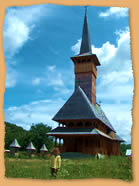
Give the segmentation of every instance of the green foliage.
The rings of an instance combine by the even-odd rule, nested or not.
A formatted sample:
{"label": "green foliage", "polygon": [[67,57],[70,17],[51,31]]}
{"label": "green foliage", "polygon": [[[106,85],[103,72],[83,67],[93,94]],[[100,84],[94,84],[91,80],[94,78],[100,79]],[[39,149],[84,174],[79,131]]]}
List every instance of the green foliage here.
{"label": "green foliage", "polygon": [[124,157],[127,149],[131,149],[131,144],[126,144],[122,143],[124,144],[120,144],[120,147],[121,155],[124,155]]}
{"label": "green foliage", "polygon": [[10,144],[12,143],[15,138],[17,139],[21,147],[20,151],[21,150],[25,150],[29,143],[32,141],[38,152],[40,148],[41,148],[44,143],[48,149],[49,150],[51,150],[53,148],[54,144],[52,138],[47,135],[47,134],[51,129],[51,127],[42,123],[34,125],[31,126],[30,130],[26,131],[28,130],[23,129],[23,128],[7,122],[5,122],[5,149],[9,149]]}
{"label": "green foliage", "polygon": [[5,122],[5,149],[9,149],[10,144],[12,143],[15,138],[17,139],[19,143],[22,147],[22,149],[21,150],[25,148],[26,148],[26,147],[29,142],[29,136],[28,131],[27,131],[21,127],[14,125],[16,124],[10,124],[12,123]]}
{"label": "green foliage", "polygon": [[[62,166],[60,170],[56,179],[74,179],[95,178],[104,178],[121,179],[127,181],[131,181],[133,180],[132,173],[132,162],[125,157],[121,156],[117,156],[119,157],[106,157],[105,159],[101,159],[99,160],[94,158],[76,159],[62,159]],[[45,160],[34,159],[28,160],[18,159],[13,159],[5,158],[5,166],[6,170],[5,175],[6,177],[23,178],[44,179],[55,179],[50,175],[49,160]]]}
{"label": "green foliage", "polygon": [[29,131],[30,136],[30,140],[32,141],[34,145],[37,149],[38,152],[39,150],[42,146],[44,143],[48,149],[51,149],[53,147],[53,143],[52,138],[48,137],[47,133],[51,131],[51,127],[43,124],[44,123],[39,123],[41,124],[32,125]]}

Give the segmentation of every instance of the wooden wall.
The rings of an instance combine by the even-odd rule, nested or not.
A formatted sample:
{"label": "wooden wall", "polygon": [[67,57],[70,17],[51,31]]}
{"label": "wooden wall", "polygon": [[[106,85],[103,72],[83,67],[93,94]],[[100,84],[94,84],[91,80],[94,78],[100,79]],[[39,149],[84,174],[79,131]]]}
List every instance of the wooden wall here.
{"label": "wooden wall", "polygon": [[[88,97],[91,102],[95,105],[96,105],[96,82],[97,74],[97,70],[95,62],[94,56],[82,56],[80,57],[71,59],[74,61],[74,68],[76,80],[78,79],[77,76],[81,77],[85,75],[84,74],[90,75],[91,77],[91,81],[92,81],[90,85],[91,86],[86,88],[86,85],[84,88],[84,83],[86,82],[87,84],[87,82],[84,78],[83,82],[80,83],[81,88],[82,88]],[[78,85],[77,80],[75,83],[75,89]],[[90,79],[88,82],[89,85],[90,81]],[[91,99],[89,95],[91,94]],[[88,92],[89,90],[89,94]]]}
{"label": "wooden wall", "polygon": [[65,137],[64,140],[64,145],[61,149],[62,152],[79,152],[87,154],[91,154],[96,155],[94,154],[100,153],[104,155],[120,155],[120,142],[110,140],[101,136],[94,135],[93,137],[86,136],[74,137]]}

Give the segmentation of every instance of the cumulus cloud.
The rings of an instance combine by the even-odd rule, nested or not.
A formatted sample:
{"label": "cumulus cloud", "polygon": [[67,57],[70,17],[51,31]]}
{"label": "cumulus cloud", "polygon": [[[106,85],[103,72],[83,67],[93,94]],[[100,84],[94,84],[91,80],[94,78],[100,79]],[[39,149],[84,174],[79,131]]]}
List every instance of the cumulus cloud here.
{"label": "cumulus cloud", "polygon": [[102,104],[102,107],[105,112],[105,113],[111,122],[114,128],[117,132],[117,134],[123,138],[126,142],[127,143],[131,143],[131,132],[132,122],[131,109],[131,105],[129,104],[124,104],[118,103],[116,104]]}
{"label": "cumulus cloud", "polygon": [[[96,54],[102,66],[98,67],[97,88],[97,100],[102,102],[103,103],[104,111],[106,110],[110,120],[114,126],[117,131],[117,132],[121,134],[121,137],[125,137],[128,142],[130,141],[130,137],[129,134],[131,129],[132,121],[131,113],[132,105],[133,90],[134,86],[133,78],[132,65],[130,51],[130,39],[129,28],[124,29],[126,30],[115,31],[116,37],[116,45],[112,44],[108,41],[105,43],[99,48],[96,47],[92,45],[92,52]],[[81,41],[79,39],[77,42],[71,49],[77,54],[79,53],[80,45]],[[111,103],[112,104],[107,104],[107,103]]]}
{"label": "cumulus cloud", "polygon": [[128,16],[128,8],[113,7],[111,7],[104,12],[100,12],[99,15],[100,17],[104,17],[104,18],[108,17],[113,16],[117,18],[124,17]]}
{"label": "cumulus cloud", "polygon": [[[102,92],[100,91],[106,89],[106,91],[114,95],[113,98],[114,100],[122,101],[123,99],[129,101],[129,97],[131,101],[133,94],[133,78],[132,65],[130,53],[130,38],[129,31],[127,28],[125,31],[121,31],[116,33],[117,37],[117,47],[112,45],[112,47],[109,46],[111,46],[110,42],[108,45],[104,45],[100,48],[95,50],[95,46],[93,51],[96,51],[96,53],[102,65],[101,66],[98,70],[99,75],[98,80],[98,92]],[[103,51],[105,51],[105,54],[103,58],[103,55]],[[99,51],[97,54],[97,50]],[[115,99],[114,98],[115,95]]]}
{"label": "cumulus cloud", "polygon": [[51,10],[46,8],[48,7],[46,6],[48,5],[40,5],[38,6],[18,7],[11,7],[6,9],[6,11],[3,29],[3,43],[5,58],[7,67],[6,84],[6,88],[10,88],[16,86],[18,73],[16,72],[14,66],[12,66],[17,64],[15,62],[13,65],[12,61],[14,61],[14,57],[20,50],[29,40],[34,39],[32,36],[32,32],[40,18],[44,15],[47,9],[47,16]]}
{"label": "cumulus cloud", "polygon": [[42,5],[37,6],[22,7],[14,8],[7,8],[4,22],[3,33],[3,37],[4,51],[7,57],[9,58],[14,56],[24,45],[28,40],[33,39],[31,36],[31,33],[37,22],[44,14],[45,9],[46,11],[46,6]]}
{"label": "cumulus cloud", "polygon": [[53,127],[53,128],[57,126],[57,123],[53,121],[52,120],[52,119],[57,112],[61,107],[64,104],[65,100],[61,99],[57,99],[51,100],[45,99],[47,100],[43,100],[35,101],[25,105],[22,105],[18,107],[12,106],[14,107],[9,107],[9,108],[5,110],[5,120],[12,123],[16,123],[16,124],[25,128],[25,129],[29,129],[32,123],[38,123],[42,122],[45,124],[47,124]]}
{"label": "cumulus cloud", "polygon": [[98,56],[101,61],[102,64],[103,62],[108,63],[109,60],[114,56],[115,56],[115,53],[117,49],[115,45],[111,44],[108,40],[107,42],[103,44],[101,48],[95,48],[95,46],[92,46],[92,49],[93,53],[97,54]]}
{"label": "cumulus cloud", "polygon": [[[9,56],[8,57],[10,56],[11,58],[18,50],[19,49],[20,49],[29,38],[29,33],[30,35],[31,28],[28,27],[25,23],[21,21],[16,17],[11,16],[11,17],[8,18],[9,25],[8,23],[7,29],[4,29],[4,34],[3,32],[4,40],[4,51],[8,53]],[[14,18],[14,22],[12,22],[13,20]],[[6,19],[5,21],[7,21]]]}
{"label": "cumulus cloud", "polygon": [[102,85],[110,86],[108,85],[113,84],[115,86],[119,85],[120,83],[121,85],[124,84],[128,83],[131,79],[132,81],[133,76],[132,71],[124,71],[116,72],[118,71],[113,71],[110,73],[105,74],[107,75],[102,76],[101,86]]}

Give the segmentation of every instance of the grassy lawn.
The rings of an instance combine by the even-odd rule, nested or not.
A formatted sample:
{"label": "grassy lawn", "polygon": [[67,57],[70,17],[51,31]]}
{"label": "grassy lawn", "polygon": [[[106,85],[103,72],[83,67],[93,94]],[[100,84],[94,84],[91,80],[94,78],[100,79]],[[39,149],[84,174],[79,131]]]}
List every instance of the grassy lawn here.
{"label": "grassy lawn", "polygon": [[[104,159],[100,159],[100,160],[93,158],[87,157],[89,158],[75,159],[62,159],[62,165],[58,175],[56,179],[73,179],[94,178],[106,178],[121,179],[127,181],[132,181],[132,172],[131,161],[124,157],[107,157]],[[22,178],[44,179],[55,179],[50,174],[49,164],[49,160],[47,159],[22,159],[10,158],[6,157],[5,160],[5,177]]]}

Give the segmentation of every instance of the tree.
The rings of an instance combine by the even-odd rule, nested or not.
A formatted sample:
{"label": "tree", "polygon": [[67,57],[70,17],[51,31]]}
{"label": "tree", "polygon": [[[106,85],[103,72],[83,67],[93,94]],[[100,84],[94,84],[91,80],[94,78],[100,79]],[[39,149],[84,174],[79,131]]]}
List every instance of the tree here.
{"label": "tree", "polygon": [[52,137],[50,137],[46,134],[51,130],[51,127],[42,123],[36,124],[31,126],[29,131],[26,130],[21,127],[14,125],[16,124],[10,124],[12,123],[5,122],[5,149],[9,149],[10,144],[12,143],[15,138],[16,138],[21,146],[21,149],[19,150],[26,150],[26,148],[31,141],[32,141],[38,152],[40,148],[41,148],[44,143],[48,149],[49,150],[51,150],[52,149],[54,145]]}
{"label": "tree", "polygon": [[120,147],[121,155],[125,155],[127,149],[131,149],[131,144],[127,144],[123,143],[124,144],[120,144]]}
{"label": "tree", "polygon": [[24,149],[26,145],[26,140],[24,139],[28,139],[29,141],[28,136],[28,131],[27,131],[21,127],[14,125],[16,124],[10,124],[12,123],[5,122],[5,149],[9,149],[10,144],[12,143],[15,138],[16,138],[21,146],[21,150],[23,150]]}
{"label": "tree", "polygon": [[46,134],[51,131],[51,127],[42,123],[38,123],[40,124],[32,125],[29,131],[30,135],[30,138],[34,145],[37,149],[38,152],[44,143],[45,144],[49,151],[50,150],[52,149],[54,144],[52,138],[51,138]]}

